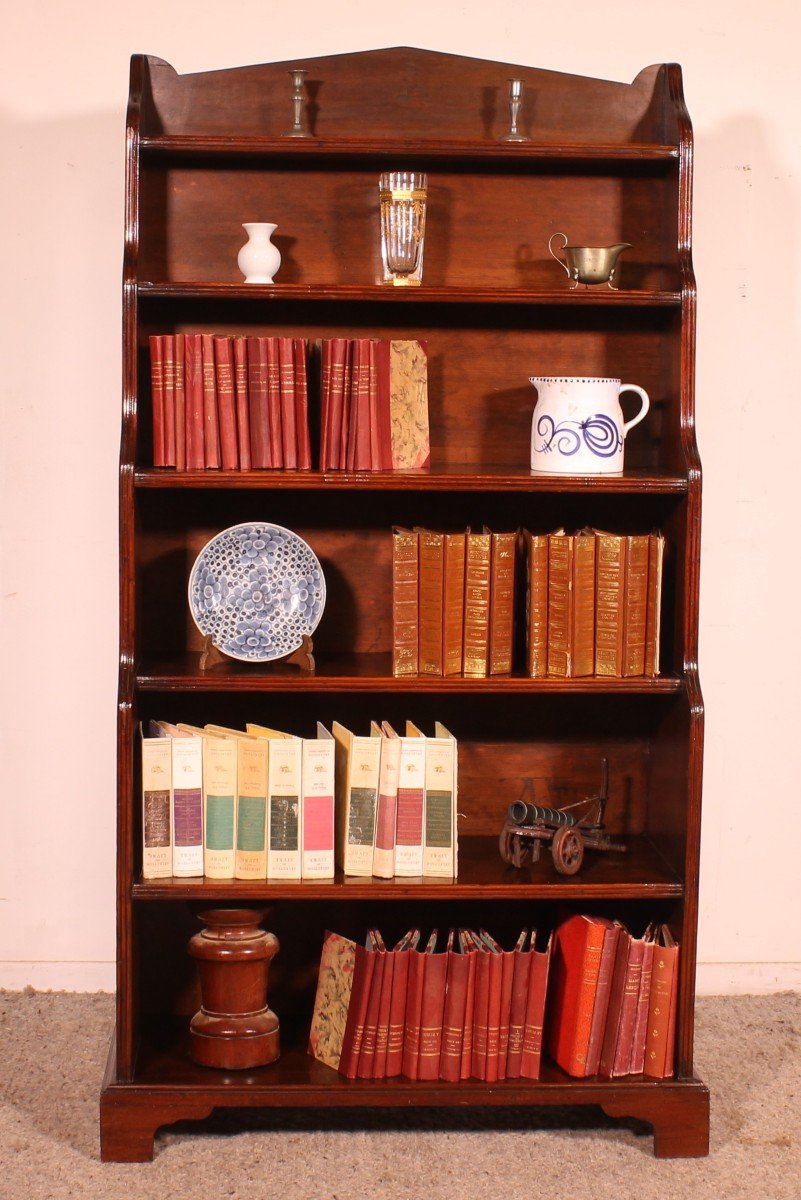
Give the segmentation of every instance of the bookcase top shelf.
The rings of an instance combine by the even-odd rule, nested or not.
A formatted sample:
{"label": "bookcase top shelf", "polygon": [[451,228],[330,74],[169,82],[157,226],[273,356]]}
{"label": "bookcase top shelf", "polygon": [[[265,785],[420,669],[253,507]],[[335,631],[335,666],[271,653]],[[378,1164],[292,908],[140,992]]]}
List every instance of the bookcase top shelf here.
{"label": "bookcase top shelf", "polygon": [[601,288],[570,290],[567,285],[558,288],[538,289],[519,288],[423,286],[416,288],[395,288],[376,285],[322,284],[287,284],[259,285],[225,282],[142,281],[138,285],[139,297],[232,299],[267,301],[362,301],[409,304],[506,304],[620,307],[667,307],[681,305],[682,292],[671,290],[648,291]]}

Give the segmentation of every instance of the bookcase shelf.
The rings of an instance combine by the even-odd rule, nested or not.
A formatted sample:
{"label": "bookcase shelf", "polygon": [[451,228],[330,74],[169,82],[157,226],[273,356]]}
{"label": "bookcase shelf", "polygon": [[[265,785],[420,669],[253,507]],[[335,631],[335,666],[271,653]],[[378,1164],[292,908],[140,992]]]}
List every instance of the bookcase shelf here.
{"label": "bookcase shelf", "polygon": [[[138,1162],[151,1157],[157,1128],[219,1108],[596,1104],[613,1118],[637,1117],[653,1124],[657,1155],[703,1155],[708,1144],[708,1093],[692,1068],[703,711],[696,673],[700,536],[700,471],[694,433],[695,289],[690,251],[692,136],[678,66],[653,65],[626,85],[407,48],[303,60],[309,79],[325,81],[310,140],[283,139],[290,108],[287,63],[181,76],[159,58],[132,58],[127,137],[122,451],[120,458],[120,672],[118,722],[117,1021],[101,1102],[102,1158]],[[572,1080],[546,1060],[539,1082],[347,1081],[305,1053],[323,930],[360,938],[376,917],[375,900],[389,935],[416,925],[486,925],[510,944],[524,925],[548,932],[568,913],[596,911],[640,929],[653,919],[668,924],[681,947],[674,1080]],[[425,729],[441,718],[459,739],[460,870],[457,880],[337,878],[327,881],[142,880],[137,727],[153,717],[241,726],[248,719],[301,732],[317,719],[362,730],[373,716],[399,723],[408,716]],[[391,677],[390,528],[394,524],[460,529],[485,523],[496,529],[594,526],[637,534],[661,528],[667,544],[662,613],[662,676],[655,679],[530,679],[521,671],[487,679]],[[305,337],[417,338],[428,341],[432,467],[420,472],[179,471],[152,468],[148,335],[192,330]],[[186,611],[186,578],[196,553],[215,532],[255,514],[293,528],[315,548],[327,578],[327,608],[315,635],[316,672],[226,662],[200,671],[199,638]],[[244,1072],[213,1071],[190,1062],[186,1038],[197,989],[185,945],[207,903],[260,904],[281,943],[270,999],[281,1021],[281,1059],[270,1067]],[[625,474],[594,478],[533,475],[527,468],[534,374],[602,375],[637,381],[651,396],[651,413],[627,440]],[[601,758],[609,760],[608,828],[627,853],[588,853],[578,876],[557,875],[549,854],[522,872],[503,864],[496,842],[507,804],[534,787],[540,803],[562,804],[596,792]],[[424,286],[411,290],[380,287],[377,174],[395,166],[428,169],[431,183]],[[575,244],[637,243],[623,260],[621,291],[571,289],[546,249],[557,228]],[[276,220],[283,264],[274,286],[245,286],[235,272],[243,220]],[[531,142],[504,144],[510,71],[524,80],[523,124]]]}

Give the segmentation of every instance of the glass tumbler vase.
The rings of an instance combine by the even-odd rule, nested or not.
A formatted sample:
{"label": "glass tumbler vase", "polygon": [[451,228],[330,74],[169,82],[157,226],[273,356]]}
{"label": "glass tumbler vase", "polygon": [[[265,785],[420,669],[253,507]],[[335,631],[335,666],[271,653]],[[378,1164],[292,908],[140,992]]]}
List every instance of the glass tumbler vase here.
{"label": "glass tumbler vase", "polygon": [[394,286],[420,286],[422,277],[428,179],[425,173],[406,171],[393,171],[380,174],[379,184],[383,281]]}

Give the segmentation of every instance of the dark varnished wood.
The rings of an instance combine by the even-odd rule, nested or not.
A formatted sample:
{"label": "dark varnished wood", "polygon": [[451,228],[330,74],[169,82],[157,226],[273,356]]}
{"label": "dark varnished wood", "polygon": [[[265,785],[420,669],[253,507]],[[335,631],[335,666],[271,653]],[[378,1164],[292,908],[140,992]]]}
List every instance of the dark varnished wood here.
{"label": "dark varnished wood", "polygon": [[[703,1155],[708,1144],[708,1093],[693,1075],[693,1021],[703,723],[697,659],[700,468],[694,434],[695,289],[690,246],[692,135],[676,65],[648,67],[629,85],[417,50],[395,49],[181,76],[158,58],[133,57],[128,115],[125,236],[123,418],[120,464],[120,666],[118,731],[117,1028],[101,1101],[102,1157],[125,1162],[150,1158],[155,1129],[183,1118],[200,1120],[219,1106],[597,1104],[614,1117],[638,1117],[654,1125],[656,1155]],[[508,939],[535,908],[539,927],[551,929],[562,911],[600,910],[637,928],[653,917],[668,921],[682,947],[677,1035],[679,1080],[571,1081],[548,1063],[538,1084],[415,1084],[400,1080],[350,1083],[304,1054],[321,932],[334,903],[338,929],[362,937],[371,900],[399,936],[409,919],[492,920]],[[332,883],[141,880],[136,724],[153,716],[240,725],[247,718],[308,732],[315,717],[365,727],[377,705],[395,723],[443,718],[460,738],[461,871],[458,881],[337,879]],[[667,537],[661,679],[528,681],[518,667],[508,680],[396,680],[389,678],[389,528],[393,523],[455,528],[485,522],[496,528],[594,525],[634,533],[662,527]],[[170,472],[151,468],[148,333],[190,331],[426,338],[429,353],[432,471],[408,474]],[[225,664],[199,670],[199,638],[185,607],[186,576],[197,551],[220,527],[261,516],[299,530],[322,557],[330,607],[315,637],[317,674]],[[200,903],[275,900],[286,910],[275,972],[281,1019],[296,1022],[279,1063],[257,1071],[220,1073],[191,1064],[186,1051],[187,1023],[198,1002],[183,950]],[[627,473],[604,480],[531,476],[527,444],[534,397],[528,374],[617,374],[649,389],[653,411],[627,442]],[[609,827],[630,846],[622,857],[589,856],[581,874],[567,881],[545,857],[528,875],[510,874],[494,850],[502,808],[532,782],[540,799],[557,804],[594,790],[601,754],[611,758]],[[377,172],[388,165],[426,166],[432,179],[424,286],[405,294],[378,287]],[[621,291],[571,291],[544,244],[557,227],[575,243],[635,242],[621,267]],[[276,219],[284,263],[274,288],[246,288],[235,267],[243,220]],[[288,66],[307,66],[312,140],[290,143],[279,136],[290,120]],[[509,75],[525,79],[522,124],[533,140],[519,147],[502,146]]]}

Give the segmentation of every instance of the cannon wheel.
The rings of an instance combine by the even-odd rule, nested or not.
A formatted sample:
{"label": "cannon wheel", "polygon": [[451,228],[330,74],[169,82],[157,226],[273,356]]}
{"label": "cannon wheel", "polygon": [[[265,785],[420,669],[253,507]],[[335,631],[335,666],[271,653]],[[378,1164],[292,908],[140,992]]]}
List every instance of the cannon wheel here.
{"label": "cannon wheel", "polygon": [[580,869],[584,855],[584,844],[581,836],[573,827],[562,827],[555,833],[552,844],[552,855],[555,868],[560,873],[566,875],[574,875]]}

